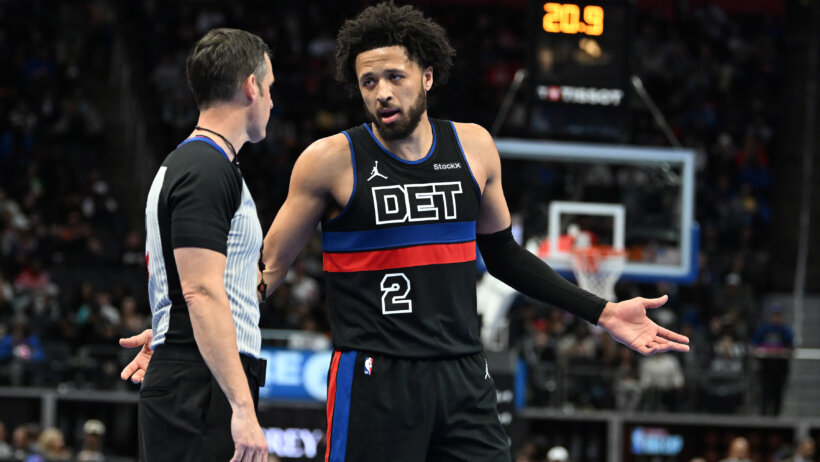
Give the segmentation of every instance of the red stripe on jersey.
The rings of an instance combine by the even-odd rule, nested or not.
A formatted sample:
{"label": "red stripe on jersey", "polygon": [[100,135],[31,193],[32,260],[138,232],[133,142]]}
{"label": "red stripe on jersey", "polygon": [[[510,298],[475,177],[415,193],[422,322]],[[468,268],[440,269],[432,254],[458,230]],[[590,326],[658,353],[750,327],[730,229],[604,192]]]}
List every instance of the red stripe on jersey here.
{"label": "red stripe on jersey", "polygon": [[326,409],[327,418],[326,449],[325,462],[328,462],[330,456],[333,416],[335,403],[336,389],[336,378],[338,371],[339,363],[341,356],[341,351],[334,351],[334,352],[329,373],[329,379]]}
{"label": "red stripe on jersey", "polygon": [[334,253],[324,252],[323,257],[323,270],[329,272],[352,272],[381,270],[431,265],[468,262],[476,259],[475,241],[454,244],[435,244],[394,249],[346,253]]}

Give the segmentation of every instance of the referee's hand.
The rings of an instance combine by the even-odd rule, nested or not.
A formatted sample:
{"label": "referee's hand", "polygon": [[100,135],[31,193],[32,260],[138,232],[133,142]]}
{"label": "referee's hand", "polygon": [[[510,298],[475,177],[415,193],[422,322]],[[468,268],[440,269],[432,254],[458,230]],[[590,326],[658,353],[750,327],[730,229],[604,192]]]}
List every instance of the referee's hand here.
{"label": "referee's hand", "polygon": [[134,358],[121,372],[121,380],[130,380],[134,383],[141,383],[144,377],[153,352],[150,347],[153,336],[151,329],[147,329],[135,336],[119,339],[119,343],[122,347],[131,348],[142,347],[140,351]]}
{"label": "referee's hand", "polygon": [[264,434],[258,422],[255,414],[255,410],[252,408],[247,411],[238,410],[233,412],[231,423],[231,430],[235,448],[235,453],[229,462],[266,462],[268,457],[268,445]]}

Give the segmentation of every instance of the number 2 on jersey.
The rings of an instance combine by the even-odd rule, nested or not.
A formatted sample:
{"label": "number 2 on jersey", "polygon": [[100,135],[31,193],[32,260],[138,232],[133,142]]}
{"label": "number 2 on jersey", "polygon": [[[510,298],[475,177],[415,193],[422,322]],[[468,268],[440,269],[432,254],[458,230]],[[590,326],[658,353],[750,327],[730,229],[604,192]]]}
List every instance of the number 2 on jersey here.
{"label": "number 2 on jersey", "polygon": [[403,273],[388,273],[383,278],[381,282],[382,299],[382,311],[384,315],[387,315],[412,312],[412,300],[406,299],[411,289],[410,279]]}

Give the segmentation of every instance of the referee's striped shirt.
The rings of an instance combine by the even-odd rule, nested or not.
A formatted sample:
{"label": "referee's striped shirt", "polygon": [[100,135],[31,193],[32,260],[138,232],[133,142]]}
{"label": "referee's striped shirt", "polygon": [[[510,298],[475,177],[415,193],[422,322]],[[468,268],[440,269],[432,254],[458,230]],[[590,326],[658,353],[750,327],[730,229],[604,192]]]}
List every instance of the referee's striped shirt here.
{"label": "referee's striped shirt", "polygon": [[182,143],[167,157],[156,175],[149,192],[146,207],[146,257],[149,274],[148,290],[152,313],[153,349],[162,344],[195,344],[189,315],[182,292],[173,252],[173,248],[190,247],[210,249],[227,255],[224,282],[234,321],[239,352],[254,357],[260,357],[261,337],[259,326],[259,307],[255,291],[258,259],[263,237],[254,201],[237,167],[229,161],[223,150],[207,137],[193,137]]}

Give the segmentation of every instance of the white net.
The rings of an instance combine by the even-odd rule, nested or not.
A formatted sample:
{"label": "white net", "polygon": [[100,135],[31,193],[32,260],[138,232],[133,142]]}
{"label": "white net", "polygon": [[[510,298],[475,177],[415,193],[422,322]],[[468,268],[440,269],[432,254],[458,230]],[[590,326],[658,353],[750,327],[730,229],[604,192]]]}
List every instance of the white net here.
{"label": "white net", "polygon": [[626,252],[618,251],[608,247],[594,246],[586,248],[571,250],[571,258],[572,270],[580,287],[610,301],[616,301],[614,288],[623,271],[626,260]]}

